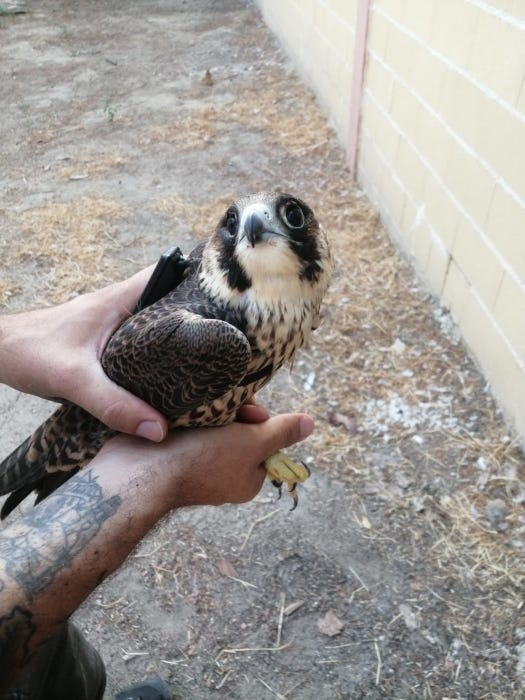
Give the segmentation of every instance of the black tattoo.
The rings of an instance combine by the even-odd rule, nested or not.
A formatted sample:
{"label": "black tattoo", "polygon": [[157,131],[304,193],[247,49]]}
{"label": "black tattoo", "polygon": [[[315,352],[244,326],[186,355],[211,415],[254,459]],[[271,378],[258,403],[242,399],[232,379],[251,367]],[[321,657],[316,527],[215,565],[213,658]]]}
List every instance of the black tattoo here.
{"label": "black tattoo", "polygon": [[72,561],[97,534],[105,521],[115,513],[121,503],[119,495],[104,499],[102,489],[90,470],[86,470],[67,482],[60,490],[34,508],[24,520],[14,526],[8,534],[4,532],[0,542],[0,556],[5,562],[5,571],[18,583],[30,601],[46,587],[64,567],[69,566]]}

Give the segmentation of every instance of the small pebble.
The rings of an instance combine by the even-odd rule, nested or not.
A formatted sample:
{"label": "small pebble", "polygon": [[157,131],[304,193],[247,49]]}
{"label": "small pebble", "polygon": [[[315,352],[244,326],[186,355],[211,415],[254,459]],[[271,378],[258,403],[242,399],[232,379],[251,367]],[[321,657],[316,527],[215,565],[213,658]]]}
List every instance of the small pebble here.
{"label": "small pebble", "polygon": [[492,526],[499,530],[505,529],[505,525],[504,521],[507,514],[507,509],[505,501],[499,498],[497,498],[487,502],[485,509],[485,516]]}

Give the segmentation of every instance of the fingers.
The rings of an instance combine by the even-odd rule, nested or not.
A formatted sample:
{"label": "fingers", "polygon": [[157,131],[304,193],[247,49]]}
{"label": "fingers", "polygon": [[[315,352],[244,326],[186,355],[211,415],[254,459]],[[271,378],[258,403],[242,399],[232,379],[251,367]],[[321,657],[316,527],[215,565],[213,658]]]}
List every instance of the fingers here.
{"label": "fingers", "polygon": [[[100,307],[100,313],[97,330],[100,336],[97,345],[97,353],[100,357],[110,337],[123,321],[131,316],[139,298],[144,290],[155,266],[149,266],[126,280],[112,284],[93,293],[96,302]],[[99,322],[102,317],[105,323]],[[87,299],[88,295],[80,299]]]}
{"label": "fingers", "polygon": [[114,294],[118,307],[118,311],[124,318],[126,314],[131,314],[140,296],[144,290],[154,269],[152,265],[134,274],[131,278],[113,284],[108,287],[101,289],[95,293],[106,296],[109,293]]}
{"label": "fingers", "polygon": [[[106,375],[98,363],[81,366],[80,374],[89,373],[80,383],[72,381],[72,389],[77,394],[71,398],[112,429],[121,432],[142,437],[154,442],[161,442],[167,434],[167,423],[165,417],[145,402],[113,383]],[[98,298],[98,306],[103,302],[105,323],[92,329],[90,337],[96,337],[97,332],[101,336],[96,344],[97,356],[101,355],[108,339],[115,329],[133,310],[153,271],[153,265],[127,279],[93,293]]]}
{"label": "fingers", "polygon": [[241,406],[237,412],[237,420],[244,423],[260,423],[266,421],[271,416],[266,409],[258,404],[252,399]]}
{"label": "fingers", "polygon": [[75,401],[85,409],[115,431],[138,436],[154,442],[161,442],[167,435],[167,422],[164,416],[142,400],[115,384],[100,370],[98,381],[92,381]]}

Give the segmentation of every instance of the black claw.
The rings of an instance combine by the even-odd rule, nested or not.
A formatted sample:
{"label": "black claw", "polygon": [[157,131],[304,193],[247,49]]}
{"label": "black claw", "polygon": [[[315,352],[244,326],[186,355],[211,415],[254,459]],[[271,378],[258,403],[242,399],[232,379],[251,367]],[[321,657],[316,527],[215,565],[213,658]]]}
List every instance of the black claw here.
{"label": "black claw", "polygon": [[298,496],[295,490],[298,482],[294,482],[296,483],[289,484],[289,493],[292,499],[293,503],[293,504],[290,510],[291,511],[295,510],[298,504]]}
{"label": "black claw", "polygon": [[276,480],[271,480],[272,485],[278,489],[278,499],[280,499],[282,494],[282,481]]}
{"label": "black claw", "polygon": [[305,462],[301,460],[301,463],[306,470],[308,474],[308,477],[312,476],[311,475],[311,471],[310,469]]}

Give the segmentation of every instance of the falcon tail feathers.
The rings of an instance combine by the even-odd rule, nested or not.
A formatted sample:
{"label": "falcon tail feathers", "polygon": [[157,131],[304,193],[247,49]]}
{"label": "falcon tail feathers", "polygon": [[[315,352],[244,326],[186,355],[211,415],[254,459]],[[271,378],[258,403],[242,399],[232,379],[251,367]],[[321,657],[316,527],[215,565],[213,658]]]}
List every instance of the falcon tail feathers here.
{"label": "falcon tail feathers", "polygon": [[77,472],[80,468],[75,468],[69,472],[61,471],[53,473],[47,473],[37,482],[32,482],[11,492],[5,501],[0,511],[0,520],[4,520],[20,503],[34,491],[37,493],[34,505],[36,505],[43,500]]}
{"label": "falcon tail feathers", "polygon": [[114,433],[94,417],[76,405],[71,404],[62,406],[0,464],[0,495],[10,493],[0,513],[0,518],[5,518],[31,491],[37,490],[37,503],[55,490],[95,456],[105,441]]}
{"label": "falcon tail feathers", "polygon": [[46,471],[45,466],[45,461],[39,460],[32,462],[28,461],[27,456],[32,446],[35,437],[42,427],[29,437],[14,450],[0,465],[0,495],[8,493],[26,486],[36,481],[44,475]]}
{"label": "falcon tail feathers", "polygon": [[31,483],[12,492],[5,501],[0,511],[0,519],[3,520],[32,492],[35,484]]}

